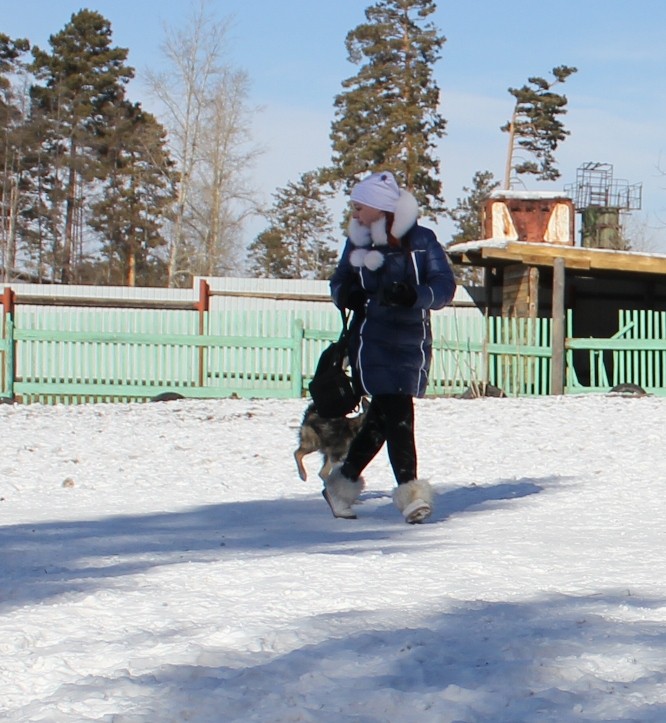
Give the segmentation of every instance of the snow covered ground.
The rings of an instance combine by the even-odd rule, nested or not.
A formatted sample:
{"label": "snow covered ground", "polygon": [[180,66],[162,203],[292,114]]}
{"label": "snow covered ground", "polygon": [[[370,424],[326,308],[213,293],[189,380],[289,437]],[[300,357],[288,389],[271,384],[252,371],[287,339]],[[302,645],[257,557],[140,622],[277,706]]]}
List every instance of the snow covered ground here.
{"label": "snow covered ground", "polygon": [[252,721],[491,723],[666,720],[666,399],[598,396],[530,399],[424,400],[416,404],[421,476],[430,478],[437,491],[437,508],[431,523],[406,526],[391,501],[392,480],[384,450],[366,471],[367,487],[355,521],[333,519],[320,493],[318,454],[306,458],[309,481],[300,481],[292,455],[304,401],[186,401],[158,404],[0,407],[0,720],[134,723]]}

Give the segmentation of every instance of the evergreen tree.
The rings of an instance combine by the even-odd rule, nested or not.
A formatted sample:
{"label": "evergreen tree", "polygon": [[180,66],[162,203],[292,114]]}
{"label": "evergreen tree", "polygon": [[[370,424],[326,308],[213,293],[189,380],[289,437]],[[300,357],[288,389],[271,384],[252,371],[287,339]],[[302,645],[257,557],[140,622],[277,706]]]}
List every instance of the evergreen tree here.
{"label": "evergreen tree", "polygon": [[[471,188],[463,186],[463,191],[469,195],[462,199],[458,197],[456,206],[448,211],[449,215],[456,224],[458,231],[452,238],[451,243],[459,243],[484,239],[484,207],[492,191],[499,186],[492,173],[488,171],[477,171],[474,175]],[[483,273],[482,269],[453,264],[453,270],[458,283],[469,285],[478,285],[482,283]]]}
{"label": "evergreen tree", "polygon": [[346,45],[349,61],[361,66],[357,75],[342,82],[344,91],[335,98],[335,117],[330,135],[333,149],[332,166],[324,171],[322,178],[336,186],[342,183],[347,192],[363,174],[381,169],[390,169],[415,196],[426,214],[432,216],[442,211],[441,184],[438,178],[439,162],[433,154],[436,140],[444,136],[446,123],[438,112],[439,89],[432,76],[434,63],[438,60],[445,39],[427,18],[437,9],[434,0],[379,0],[365,11],[366,21],[347,34]]}
{"label": "evergreen tree", "polygon": [[[29,42],[25,39],[13,40],[4,34],[0,32],[0,127],[5,138],[10,130],[22,116],[21,109],[17,101],[10,78],[20,66],[22,54],[29,50]],[[5,154],[5,146],[3,142],[0,146],[0,153]]]}
{"label": "evergreen tree", "polygon": [[43,134],[41,162],[50,165],[49,177],[42,174],[42,188],[54,210],[50,217],[53,248],[54,276],[64,283],[74,280],[76,255],[82,256],[82,219],[90,187],[101,174],[97,153],[97,136],[115,107],[124,100],[124,85],[134,76],[134,70],[126,65],[127,49],[111,47],[111,28],[109,22],[97,12],[82,10],[73,15],[63,30],[49,38],[50,54],[34,46],[31,69],[40,84],[32,86],[32,115]]}
{"label": "evergreen tree", "polygon": [[332,218],[325,201],[332,194],[322,188],[316,172],[308,172],[301,175],[298,183],[291,182],[276,192],[273,208],[268,213],[270,227],[258,236],[249,248],[252,272],[257,276],[270,275],[280,278],[305,278],[328,279],[332,273],[337,259],[337,252],[328,245],[332,240]]}
{"label": "evergreen tree", "polygon": [[250,256],[249,271],[252,276],[259,278],[293,278],[293,260],[291,256],[291,250],[285,242],[281,232],[270,226],[269,228],[261,232],[248,248]]}
{"label": "evergreen tree", "polygon": [[477,171],[474,175],[471,188],[463,186],[463,191],[468,194],[465,198],[457,198],[457,203],[455,207],[449,210],[449,215],[456,224],[458,231],[452,238],[451,243],[459,243],[469,241],[479,240],[484,237],[483,222],[485,205],[490,196],[491,192],[499,186],[499,181],[495,180],[493,174],[488,171]]}
{"label": "evergreen tree", "polygon": [[0,229],[0,261],[3,281],[9,280],[14,270],[17,250],[17,237],[20,221],[21,199],[21,189],[24,184],[25,172],[22,149],[23,141],[22,127],[25,120],[25,109],[21,98],[12,85],[10,78],[21,72],[23,65],[21,56],[29,50],[29,42],[24,39],[12,40],[6,35],[0,33]]}
{"label": "evergreen tree", "polygon": [[46,123],[41,120],[38,114],[34,114],[23,127],[22,162],[26,170],[26,175],[21,193],[21,238],[24,254],[23,261],[27,270],[40,281],[56,279],[61,256],[60,243],[62,231],[62,202],[64,195],[62,191],[61,170],[57,157],[50,156],[47,140],[48,134]]}
{"label": "evergreen tree", "polygon": [[130,286],[166,285],[166,263],[155,252],[167,244],[161,233],[162,222],[174,197],[174,189],[171,179],[172,162],[166,148],[165,132],[152,115],[143,111],[140,106],[125,102],[120,105],[99,139],[100,157],[103,161],[105,170],[102,197],[92,205],[90,225],[104,239],[100,253],[107,258],[107,282]]}
{"label": "evergreen tree", "polygon": [[[561,176],[555,164],[554,153],[559,143],[569,135],[559,117],[566,113],[567,97],[552,91],[554,86],[565,81],[572,74],[578,71],[575,67],[559,66],[552,69],[554,80],[550,81],[540,77],[530,77],[527,84],[518,89],[508,88],[516,100],[511,120],[500,129],[509,133],[509,142],[504,183],[506,189],[510,189],[512,175],[532,174],[539,180],[555,180]],[[514,165],[516,146],[537,160],[526,160]]]}

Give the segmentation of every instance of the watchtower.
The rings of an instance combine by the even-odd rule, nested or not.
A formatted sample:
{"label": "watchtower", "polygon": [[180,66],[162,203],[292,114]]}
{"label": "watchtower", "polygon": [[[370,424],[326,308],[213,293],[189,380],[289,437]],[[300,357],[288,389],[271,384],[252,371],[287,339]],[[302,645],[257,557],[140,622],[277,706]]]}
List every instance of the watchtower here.
{"label": "watchtower", "polygon": [[622,219],[621,214],[640,209],[642,200],[642,183],[630,184],[625,180],[613,179],[613,165],[607,163],[587,162],[577,169],[576,183],[571,190],[577,212],[581,214],[581,246],[589,248],[601,248],[619,250],[626,250],[628,246],[622,232]]}

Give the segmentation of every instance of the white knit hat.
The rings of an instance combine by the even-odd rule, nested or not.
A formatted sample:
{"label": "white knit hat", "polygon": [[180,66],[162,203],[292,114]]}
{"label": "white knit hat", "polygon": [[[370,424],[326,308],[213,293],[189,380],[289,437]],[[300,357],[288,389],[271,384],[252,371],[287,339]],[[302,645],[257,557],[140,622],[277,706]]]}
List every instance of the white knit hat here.
{"label": "white knit hat", "polygon": [[388,172],[380,172],[372,174],[358,183],[352,188],[351,195],[351,201],[359,203],[380,210],[390,212],[395,212],[398,201],[400,198],[400,189],[392,173]]}

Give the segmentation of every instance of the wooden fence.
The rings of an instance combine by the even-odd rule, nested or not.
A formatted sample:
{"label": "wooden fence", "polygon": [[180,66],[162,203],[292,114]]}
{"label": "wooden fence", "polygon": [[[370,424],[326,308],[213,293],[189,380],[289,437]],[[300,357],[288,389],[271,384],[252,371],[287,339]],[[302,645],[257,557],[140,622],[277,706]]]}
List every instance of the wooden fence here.
{"label": "wooden fence", "polygon": [[[146,400],[168,392],[194,398],[248,397],[293,398],[304,396],[322,349],[339,334],[340,315],[330,304],[289,311],[209,311],[204,303],[175,304],[168,308],[147,308],[145,303],[90,307],[89,301],[77,306],[56,306],[8,297],[5,292],[0,356],[2,373],[0,399],[24,402],[63,403]],[[435,396],[458,395],[488,383],[510,396],[538,396],[551,393],[552,323],[549,319],[508,319],[459,314],[454,310],[432,315],[433,357],[428,394]],[[565,392],[606,391],[620,383],[638,384],[653,394],[666,394],[666,314],[645,312],[621,312],[619,333],[611,339],[575,339],[569,334],[565,340],[567,367]],[[585,378],[577,371],[576,358],[587,360]]]}
{"label": "wooden fence", "polygon": [[510,396],[535,396],[548,394],[550,389],[551,325],[550,319],[514,319],[498,317],[459,317],[454,314],[449,316],[438,316],[433,318],[433,362],[429,391],[437,396],[463,393],[468,388],[477,388],[489,384]]}
{"label": "wooden fence", "polygon": [[[565,343],[567,358],[566,368],[567,378],[567,388],[569,392],[602,392],[629,385],[635,386],[648,393],[666,397],[666,312],[643,310],[619,310],[618,330],[612,337],[600,339],[588,338],[574,338],[571,333],[573,321],[570,315],[568,321],[568,334]],[[580,368],[584,369],[584,379],[580,378]]]}

